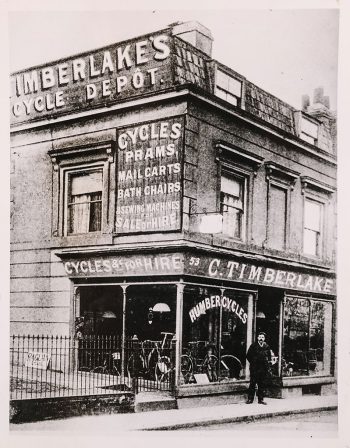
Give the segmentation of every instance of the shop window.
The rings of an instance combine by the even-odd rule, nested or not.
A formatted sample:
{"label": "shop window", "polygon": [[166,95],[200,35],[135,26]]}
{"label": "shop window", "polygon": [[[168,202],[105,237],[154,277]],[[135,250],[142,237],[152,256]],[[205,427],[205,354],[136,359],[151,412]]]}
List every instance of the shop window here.
{"label": "shop window", "polygon": [[219,69],[217,69],[216,76],[216,83],[215,94],[219,97],[232,104],[235,106],[240,106],[241,102],[242,92],[242,82],[232,76],[231,76]]}
{"label": "shop window", "polygon": [[247,346],[248,322],[251,318],[248,314],[249,301],[253,301],[253,295],[245,291],[226,289],[222,292],[219,288],[187,285],[184,292],[183,329],[181,367],[183,383],[190,383],[236,381],[245,378],[246,370],[246,362],[245,357]]}
{"label": "shop window", "polygon": [[136,337],[140,341],[148,340],[155,341],[161,341],[163,337],[162,333],[168,333],[175,334],[176,312],[176,286],[172,285],[133,285],[128,287],[127,291],[126,314],[125,331],[127,337]]}
{"label": "shop window", "polygon": [[75,172],[67,172],[66,175],[68,179],[67,184],[68,185],[66,214],[67,218],[67,234],[75,234],[101,231],[102,205],[102,198],[103,176],[102,169],[92,169]]}
{"label": "shop window", "polygon": [[321,256],[322,231],[323,209],[323,204],[314,200],[305,197],[304,208],[304,223],[303,246],[303,252],[308,255],[311,255],[317,257]]}
{"label": "shop window", "polygon": [[285,302],[284,313],[284,331],[282,372],[284,376],[315,375],[327,375],[331,373],[332,324],[332,304],[329,302],[298,298],[287,298]]}
{"label": "shop window", "polygon": [[222,233],[230,237],[240,239],[244,239],[245,233],[245,198],[246,182],[245,178],[237,175],[224,173],[221,177],[220,209],[223,216],[223,228]]}

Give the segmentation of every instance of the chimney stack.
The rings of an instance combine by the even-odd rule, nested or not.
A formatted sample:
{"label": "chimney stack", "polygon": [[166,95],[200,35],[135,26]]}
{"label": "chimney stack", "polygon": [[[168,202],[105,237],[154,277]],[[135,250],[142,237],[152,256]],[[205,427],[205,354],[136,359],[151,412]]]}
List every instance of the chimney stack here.
{"label": "chimney stack", "polygon": [[310,99],[309,95],[305,94],[306,95],[302,95],[302,109],[303,111],[307,111],[307,110],[310,105]]}
{"label": "chimney stack", "polygon": [[213,39],[210,30],[196,21],[192,21],[190,22],[179,23],[171,26],[172,26],[173,35],[177,36],[191,44],[206,54],[211,58],[212,52],[212,45]]}

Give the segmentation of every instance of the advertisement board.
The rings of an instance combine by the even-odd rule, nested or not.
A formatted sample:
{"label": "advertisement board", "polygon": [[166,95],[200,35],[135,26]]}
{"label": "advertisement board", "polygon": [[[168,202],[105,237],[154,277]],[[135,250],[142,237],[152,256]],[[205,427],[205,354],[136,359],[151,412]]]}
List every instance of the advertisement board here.
{"label": "advertisement board", "polygon": [[118,131],[117,146],[117,164],[118,168],[117,179],[116,233],[123,234],[179,230],[181,226],[182,169],[183,138],[184,120],[182,116],[149,123],[145,123],[132,127],[125,128]]}

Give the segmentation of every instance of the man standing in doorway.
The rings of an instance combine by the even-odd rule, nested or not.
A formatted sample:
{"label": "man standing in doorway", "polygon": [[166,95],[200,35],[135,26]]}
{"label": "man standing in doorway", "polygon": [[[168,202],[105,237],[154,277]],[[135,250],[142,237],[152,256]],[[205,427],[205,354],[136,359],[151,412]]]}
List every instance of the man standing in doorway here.
{"label": "man standing in doorway", "polygon": [[254,342],[249,348],[246,357],[250,364],[250,383],[248,391],[248,399],[246,403],[249,404],[253,403],[255,394],[255,389],[257,384],[257,391],[258,403],[265,405],[267,404],[264,400],[264,388],[269,371],[269,367],[271,358],[271,349],[265,341],[267,335],[263,332],[259,332],[257,338],[257,342]]}

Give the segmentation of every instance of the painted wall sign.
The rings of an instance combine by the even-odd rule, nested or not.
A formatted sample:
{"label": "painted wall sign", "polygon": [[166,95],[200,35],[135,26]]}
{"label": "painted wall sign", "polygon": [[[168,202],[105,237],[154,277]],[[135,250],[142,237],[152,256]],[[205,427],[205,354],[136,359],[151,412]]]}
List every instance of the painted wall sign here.
{"label": "painted wall sign", "polygon": [[240,306],[236,301],[231,298],[225,296],[221,297],[220,295],[211,295],[210,297],[206,297],[189,311],[189,316],[192,323],[198,319],[202,315],[206,314],[207,311],[216,308],[221,308],[236,314],[243,324],[246,324],[247,320],[247,314],[243,307]]}
{"label": "painted wall sign", "polygon": [[157,34],[153,34],[109,46],[95,51],[28,70],[15,73],[11,77],[11,120],[13,124],[68,112],[75,110],[82,110],[94,107],[143,93],[166,89],[173,84],[173,78],[170,67],[171,37],[168,31]]}
{"label": "painted wall sign", "polygon": [[90,257],[89,258],[65,260],[64,265],[65,271],[69,277],[90,277],[123,276],[157,275],[174,274],[181,274],[183,271],[183,254],[163,254],[161,255],[146,255],[114,256]]}
{"label": "painted wall sign", "polygon": [[138,232],[148,232],[174,230],[181,228],[182,161],[183,134],[184,122],[182,118],[171,119],[144,124],[120,130],[118,134],[118,164],[117,187],[116,232],[126,234]]}
{"label": "painted wall sign", "polygon": [[189,274],[214,278],[282,288],[310,292],[331,294],[335,294],[335,279],[331,278],[303,273],[290,270],[279,269],[255,264],[246,263],[234,258],[212,258],[204,256],[187,256],[185,262],[185,272]]}

